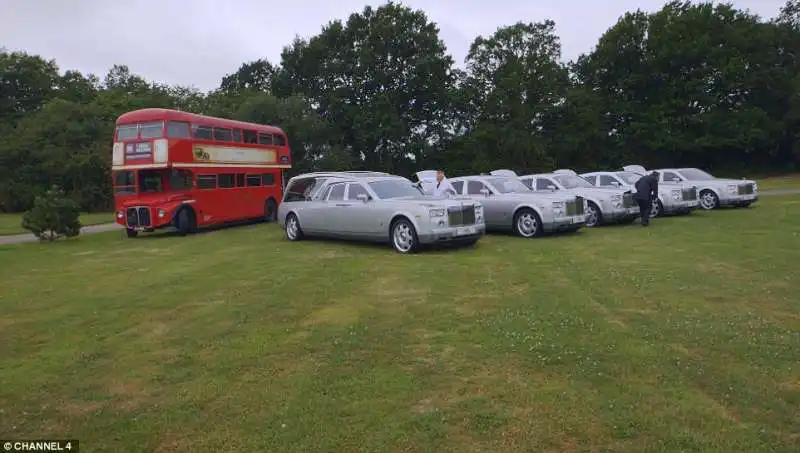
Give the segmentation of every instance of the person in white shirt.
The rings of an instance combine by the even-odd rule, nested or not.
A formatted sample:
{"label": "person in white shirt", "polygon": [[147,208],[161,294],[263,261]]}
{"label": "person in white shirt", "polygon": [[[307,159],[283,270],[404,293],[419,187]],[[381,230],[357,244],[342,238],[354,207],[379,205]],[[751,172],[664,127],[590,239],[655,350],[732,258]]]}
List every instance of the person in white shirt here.
{"label": "person in white shirt", "polygon": [[442,170],[437,170],[436,175],[436,184],[434,188],[433,196],[441,196],[445,197],[455,195],[455,190],[446,178]]}

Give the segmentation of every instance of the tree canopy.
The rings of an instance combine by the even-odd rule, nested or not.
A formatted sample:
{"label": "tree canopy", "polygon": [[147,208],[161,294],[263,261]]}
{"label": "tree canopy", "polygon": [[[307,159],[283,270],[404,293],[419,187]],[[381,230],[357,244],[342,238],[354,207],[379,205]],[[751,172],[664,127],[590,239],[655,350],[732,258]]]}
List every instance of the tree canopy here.
{"label": "tree canopy", "polygon": [[289,43],[276,63],[263,58],[241,64],[238,70],[223,77],[218,88],[208,92],[150,82],[119,62],[103,77],[71,70],[62,73],[55,61],[22,52],[0,51],[0,210],[18,211],[30,208],[36,198],[56,184],[85,211],[103,210],[111,206],[111,140],[115,118],[125,112],[146,107],[164,107],[278,126],[287,132],[295,161],[292,171],[358,169],[380,170],[405,175],[434,166],[459,174],[503,168],[530,171],[572,168],[578,171],[617,168],[630,162],[649,166],[698,166],[720,175],[792,171],[800,166],[800,0],[789,0],[773,18],[762,18],[728,4],[669,1],[657,12],[628,11],[600,37],[594,49],[572,61],[564,63],[554,21],[502,25],[492,35],[475,37],[462,70],[448,53],[437,26],[422,11],[391,2],[325,24],[318,35]]}

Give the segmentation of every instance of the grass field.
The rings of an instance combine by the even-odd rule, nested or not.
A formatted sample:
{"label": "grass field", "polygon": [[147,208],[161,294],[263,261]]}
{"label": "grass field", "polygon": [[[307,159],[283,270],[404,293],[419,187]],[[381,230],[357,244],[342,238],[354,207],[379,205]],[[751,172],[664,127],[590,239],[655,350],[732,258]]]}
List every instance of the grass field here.
{"label": "grass field", "polygon": [[800,255],[800,197],[771,196],[749,209],[698,212],[686,217],[656,219],[648,229],[637,226],[605,227],[568,235],[529,240],[490,234],[472,248],[400,256],[387,247],[318,241],[287,243],[276,225],[253,225],[185,237],[149,236],[123,240],[119,232],[96,234],[54,244],[0,246],[0,409],[0,433],[7,438],[79,438],[83,452],[261,451],[266,452],[573,452],[797,452],[800,444],[800,321],[798,310]]}
{"label": "grass field", "polygon": [[[0,215],[0,236],[7,235],[25,234],[30,233],[21,227],[22,214],[10,214],[4,213]],[[85,226],[114,222],[114,213],[83,213],[80,218],[82,225]]]}
{"label": "grass field", "polygon": [[800,174],[791,174],[789,175],[772,177],[761,179],[757,179],[759,188],[759,190],[786,189],[800,189]]}

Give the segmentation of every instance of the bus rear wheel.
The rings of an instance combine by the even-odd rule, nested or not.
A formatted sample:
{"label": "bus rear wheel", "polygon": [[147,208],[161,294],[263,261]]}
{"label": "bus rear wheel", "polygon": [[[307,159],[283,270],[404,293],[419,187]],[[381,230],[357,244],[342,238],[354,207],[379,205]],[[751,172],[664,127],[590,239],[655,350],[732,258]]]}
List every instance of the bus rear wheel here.
{"label": "bus rear wheel", "polygon": [[126,228],[126,234],[128,238],[134,238],[138,236],[138,231],[137,231],[134,229]]}
{"label": "bus rear wheel", "polygon": [[197,227],[195,217],[193,211],[187,208],[183,208],[179,213],[177,217],[177,229],[179,234],[183,236],[195,232]]}
{"label": "bus rear wheel", "polygon": [[264,214],[264,218],[265,222],[273,222],[277,220],[277,204],[274,199],[270,198],[265,201]]}

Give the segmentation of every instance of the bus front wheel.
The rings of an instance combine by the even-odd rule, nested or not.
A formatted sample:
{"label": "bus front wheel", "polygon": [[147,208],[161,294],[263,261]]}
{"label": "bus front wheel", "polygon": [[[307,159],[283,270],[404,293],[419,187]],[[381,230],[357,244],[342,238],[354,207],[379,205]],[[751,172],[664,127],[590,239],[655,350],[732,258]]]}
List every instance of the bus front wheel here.
{"label": "bus front wheel", "polygon": [[134,238],[138,236],[138,231],[128,228],[126,230],[126,234],[128,238]]}
{"label": "bus front wheel", "polygon": [[196,220],[194,214],[192,210],[188,208],[183,208],[180,212],[177,217],[177,230],[182,236],[188,234],[196,232]]}

